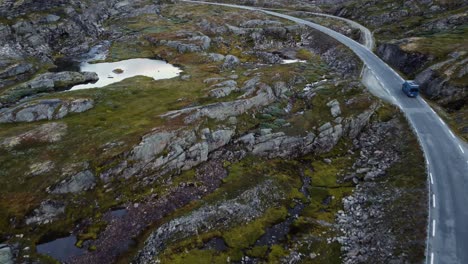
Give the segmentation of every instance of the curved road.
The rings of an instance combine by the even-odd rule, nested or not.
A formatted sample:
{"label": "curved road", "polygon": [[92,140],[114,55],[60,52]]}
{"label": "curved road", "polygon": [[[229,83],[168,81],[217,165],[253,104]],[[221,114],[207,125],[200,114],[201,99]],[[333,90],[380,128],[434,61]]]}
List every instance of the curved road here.
{"label": "curved road", "polygon": [[409,98],[401,92],[401,86],[404,80],[390,67],[365,46],[337,32],[306,20],[275,12],[259,9],[254,7],[185,0],[183,2],[218,5],[229,7],[263,12],[267,14],[285,19],[314,28],[334,38],[348,47],[356,53],[384,87],[385,91],[402,110],[405,114],[417,135],[426,157],[427,169],[429,175],[428,179],[430,187],[428,238],[427,252],[426,256],[427,263],[442,263],[446,264],[457,263],[464,264],[468,263],[468,146],[456,137],[442,120],[421,97],[415,98]]}
{"label": "curved road", "polygon": [[[358,23],[352,20],[347,19],[342,17],[332,15],[321,13],[312,12],[304,11],[298,11],[315,16],[320,16],[334,19],[343,21],[349,24],[352,28],[359,29],[361,32],[363,39],[364,44],[368,49],[373,50],[375,46],[374,38],[373,37],[372,33],[369,29]],[[294,10],[284,9],[274,9],[264,8],[261,10],[279,11],[290,12],[294,12]]]}

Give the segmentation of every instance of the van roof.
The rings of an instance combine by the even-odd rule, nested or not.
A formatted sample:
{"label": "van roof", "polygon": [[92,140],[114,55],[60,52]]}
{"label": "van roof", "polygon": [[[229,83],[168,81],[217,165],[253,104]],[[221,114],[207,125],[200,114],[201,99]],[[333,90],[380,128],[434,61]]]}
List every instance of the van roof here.
{"label": "van roof", "polygon": [[406,81],[409,85],[414,86],[418,86],[418,84],[413,80],[408,80]]}

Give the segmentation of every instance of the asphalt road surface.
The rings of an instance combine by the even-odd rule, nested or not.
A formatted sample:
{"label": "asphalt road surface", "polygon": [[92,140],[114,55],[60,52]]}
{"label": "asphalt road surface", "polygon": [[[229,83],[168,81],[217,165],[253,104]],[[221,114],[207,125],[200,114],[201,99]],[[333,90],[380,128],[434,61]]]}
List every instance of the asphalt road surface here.
{"label": "asphalt road surface", "polygon": [[409,98],[400,90],[404,80],[390,67],[365,46],[337,32],[309,21],[283,14],[253,7],[226,4],[181,0],[185,2],[217,5],[263,12],[269,15],[282,18],[314,28],[334,38],[348,47],[357,54],[365,64],[374,74],[394,103],[400,107],[408,119],[418,137],[426,157],[430,194],[429,203],[428,238],[426,258],[427,263],[441,263],[446,264],[457,263],[464,264],[468,263],[468,148],[466,143],[455,136],[443,121],[421,97]]}

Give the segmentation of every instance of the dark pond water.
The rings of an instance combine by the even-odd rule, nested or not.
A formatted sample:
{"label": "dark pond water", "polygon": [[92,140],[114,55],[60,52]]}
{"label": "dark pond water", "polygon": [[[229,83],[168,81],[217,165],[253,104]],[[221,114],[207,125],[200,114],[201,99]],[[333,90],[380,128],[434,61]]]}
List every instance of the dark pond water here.
{"label": "dark pond water", "polygon": [[71,236],[56,239],[52,241],[45,243],[40,244],[36,246],[37,252],[41,254],[47,255],[61,262],[65,262],[71,257],[78,256],[85,253],[86,249],[79,248],[74,245],[77,241],[76,236],[70,235]]}
{"label": "dark pond water", "polygon": [[128,212],[127,209],[123,208],[117,208],[119,209],[115,209],[110,212],[111,216],[114,217],[119,218],[124,216],[127,215]]}
{"label": "dark pond water", "polygon": [[[265,234],[260,237],[255,244],[257,246],[270,246],[286,240],[292,224],[299,214],[302,212],[306,205],[303,203],[299,203],[288,210],[289,216],[286,220],[280,223],[270,227],[265,230]],[[303,177],[303,185],[299,191],[307,197],[309,196],[308,188],[311,182],[311,179],[307,177]]]}

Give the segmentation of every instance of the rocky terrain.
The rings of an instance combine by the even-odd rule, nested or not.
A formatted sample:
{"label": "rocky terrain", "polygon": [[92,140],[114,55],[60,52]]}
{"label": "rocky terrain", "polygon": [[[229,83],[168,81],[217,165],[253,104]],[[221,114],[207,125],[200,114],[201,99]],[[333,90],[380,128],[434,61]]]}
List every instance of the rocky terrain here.
{"label": "rocky terrain", "polygon": [[[422,93],[429,99],[441,107],[440,112],[454,126],[461,136],[466,137],[468,130],[466,126],[467,106],[467,75],[466,64],[467,60],[466,47],[468,14],[466,1],[404,1],[397,3],[393,1],[340,1],[336,4],[327,6],[330,2],[323,2],[323,8],[331,13],[358,21],[372,30],[378,42],[376,51],[379,56],[410,79],[415,79],[421,86]],[[372,8],[377,4],[381,5],[379,11]]]}
{"label": "rocky terrain", "polygon": [[[369,261],[418,263],[424,260],[426,208],[426,177],[422,154],[411,130],[397,110],[369,94],[360,83],[361,64],[355,55],[337,42],[309,28],[269,17],[261,13],[177,3],[170,1],[108,1],[4,1],[0,2],[0,118],[0,207],[0,262],[11,263],[221,263],[359,263]],[[74,71],[66,66],[72,60],[84,60],[95,50],[100,60],[108,62],[136,58],[157,58],[182,68],[180,77],[161,80],[138,76],[97,89],[67,91],[74,85],[98,81],[95,73]],[[346,24],[323,19],[332,28],[360,40],[360,34]],[[42,250],[49,243],[71,237],[74,244],[65,246],[59,254]],[[318,11],[308,1],[293,3],[298,10]],[[272,1],[268,7],[284,7],[284,1]],[[412,159],[411,166],[401,161]]]}

